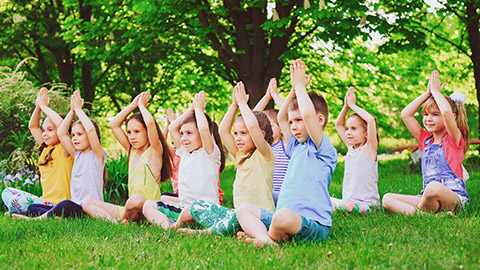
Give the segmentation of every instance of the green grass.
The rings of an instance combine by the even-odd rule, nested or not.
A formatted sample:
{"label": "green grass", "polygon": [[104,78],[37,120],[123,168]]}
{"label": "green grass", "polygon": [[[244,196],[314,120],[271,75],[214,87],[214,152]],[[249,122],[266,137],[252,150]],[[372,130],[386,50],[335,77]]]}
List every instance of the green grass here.
{"label": "green grass", "polygon": [[[11,220],[5,216],[0,216],[0,268],[28,268],[55,269],[76,268],[113,268],[126,269],[134,267],[165,269],[217,269],[268,269],[306,269],[331,268],[335,269],[358,268],[399,268],[412,269],[425,268],[432,269],[457,268],[474,269],[480,266],[480,202],[480,173],[470,171],[471,179],[466,183],[472,202],[455,218],[430,215],[409,217],[387,213],[380,209],[368,215],[333,213],[333,235],[327,242],[319,244],[307,244],[287,243],[278,248],[255,249],[237,241],[231,237],[218,237],[212,236],[190,237],[164,231],[145,223],[130,225],[117,225],[88,218],[64,220],[24,221]],[[380,177],[379,184],[380,195],[393,191],[408,194],[417,194],[421,188],[421,175],[409,173],[416,170],[408,165],[408,160],[396,159],[380,160],[379,170]],[[229,165],[222,175],[222,187],[225,192],[226,205],[232,205],[231,192],[234,175],[233,167]],[[332,194],[340,195],[343,172],[343,163],[339,163],[331,185]]]}

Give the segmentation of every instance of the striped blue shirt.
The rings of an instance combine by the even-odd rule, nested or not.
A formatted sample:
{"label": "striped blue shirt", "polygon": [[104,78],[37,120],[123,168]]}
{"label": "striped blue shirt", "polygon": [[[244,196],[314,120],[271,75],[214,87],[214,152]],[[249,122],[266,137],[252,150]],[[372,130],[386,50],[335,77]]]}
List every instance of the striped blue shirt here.
{"label": "striped blue shirt", "polygon": [[280,140],[280,141],[272,145],[271,146],[272,149],[275,157],[274,169],[273,178],[273,187],[274,185],[273,191],[276,192],[280,192],[281,187],[288,167],[289,161],[290,160],[285,154],[285,150],[283,142],[283,140]]}

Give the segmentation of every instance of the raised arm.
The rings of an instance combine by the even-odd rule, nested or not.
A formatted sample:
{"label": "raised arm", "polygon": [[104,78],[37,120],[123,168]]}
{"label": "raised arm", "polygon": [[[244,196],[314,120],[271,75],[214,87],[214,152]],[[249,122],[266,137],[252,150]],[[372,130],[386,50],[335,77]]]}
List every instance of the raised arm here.
{"label": "raised arm", "polygon": [[149,111],[147,110],[148,102],[151,96],[149,92],[144,92],[140,94],[138,102],[138,107],[146,125],[147,129],[149,143],[152,150],[157,154],[153,155],[156,157],[161,157],[163,153],[163,147],[159,136],[160,136],[155,120]]}
{"label": "raised arm", "polygon": [[185,119],[191,115],[194,111],[193,106],[189,108],[181,115],[170,124],[169,129],[172,139],[174,145],[176,149],[179,149],[181,145],[181,136],[180,129],[182,124]]}
{"label": "raised arm", "polygon": [[256,111],[263,111],[272,97],[270,93],[270,89],[274,84],[276,88],[276,79],[274,78],[272,78],[269,83],[268,87],[265,94],[262,98],[256,105],[253,110]]}
{"label": "raised arm", "polygon": [[257,149],[267,160],[270,159],[271,151],[271,147],[265,139],[265,137],[261,130],[257,120],[251,109],[247,105],[248,99],[245,90],[244,84],[240,81],[234,88],[235,95],[237,103],[239,107],[245,124],[255,145]]}
{"label": "raised arm", "polygon": [[169,127],[172,122],[175,121],[176,117],[174,112],[172,108],[170,106],[167,110],[166,115],[166,125],[163,131],[163,135],[164,135],[166,141],[168,139]]}
{"label": "raised arm", "polygon": [[430,87],[430,81],[427,86],[427,90],[409,104],[402,110],[401,115],[404,122],[407,128],[417,141],[419,141],[422,128],[414,116],[417,111],[424,102],[431,96]]}
{"label": "raised arm", "polygon": [[114,135],[122,146],[122,147],[128,151],[129,151],[130,147],[130,143],[127,136],[121,127],[123,123],[129,114],[133,112],[138,106],[137,103],[139,96],[137,96],[133,101],[111,120],[110,125],[111,128]]}
{"label": "raised arm", "polygon": [[236,146],[234,137],[231,132],[236,112],[237,112],[238,108],[236,101],[235,92],[233,92],[232,98],[232,102],[219,127],[219,133],[221,138],[224,145],[227,149],[230,154],[235,157],[238,150],[237,146]]}
{"label": "raised arm", "polygon": [[431,84],[430,86],[432,95],[436,102],[438,106],[446,127],[447,131],[457,144],[459,144],[461,140],[462,136],[460,131],[457,125],[455,116],[452,111],[451,107],[446,99],[441,93],[442,90],[445,85],[442,85],[439,78],[439,72],[435,69],[431,74],[430,80]]}
{"label": "raised arm", "polygon": [[353,87],[350,87],[347,93],[348,104],[353,111],[358,114],[361,118],[367,122],[367,140],[365,146],[365,153],[368,158],[373,161],[376,161],[378,144],[377,137],[377,132],[375,118],[369,113],[356,105],[356,98]]}
{"label": "raised arm", "polygon": [[100,143],[97,132],[93,123],[91,119],[86,115],[82,109],[84,102],[80,95],[80,93],[77,89],[72,96],[72,108],[78,117],[82,124],[86,132],[89,142],[94,154],[98,161],[102,163],[104,162],[104,150]]}
{"label": "raised arm", "polygon": [[349,107],[348,101],[347,99],[348,93],[348,89],[344,99],[344,105],[335,122],[335,126],[338,133],[344,144],[348,146],[348,144],[347,139],[345,134],[346,130],[345,125],[345,121]]}
{"label": "raised arm", "polygon": [[288,107],[291,102],[295,97],[295,92],[294,88],[292,88],[289,94],[280,108],[279,112],[278,113],[277,118],[280,128],[285,139],[288,141],[292,135],[290,126],[288,118]]}
{"label": "raised arm", "polygon": [[41,109],[57,128],[59,127],[63,120],[61,116],[50,108],[48,107],[49,101],[48,95],[48,91],[46,88],[42,88],[39,93],[37,97],[37,103],[38,105]]}
{"label": "raised arm", "polygon": [[36,142],[40,145],[44,142],[42,134],[42,130],[40,126],[41,110],[39,106],[37,100],[36,102],[36,106],[29,121],[29,129],[33,136]]}
{"label": "raised arm", "polygon": [[74,156],[76,150],[72,142],[70,135],[68,131],[71,125],[73,118],[75,114],[73,110],[70,110],[66,116],[65,118],[57,129],[57,134],[61,144],[63,148],[68,154],[70,156]]}
{"label": "raised arm", "polygon": [[306,90],[306,87],[308,83],[308,80],[305,74],[305,63],[299,59],[294,61],[293,65],[290,67],[291,71],[291,77],[292,85],[295,89],[296,94],[298,102],[299,112],[302,117],[309,135],[309,136],[315,144],[318,150],[320,146],[323,139],[323,125],[326,120],[324,115],[317,116],[314,106]]}
{"label": "raised arm", "polygon": [[206,95],[204,91],[201,91],[195,95],[193,105],[195,113],[195,116],[199,133],[201,138],[203,147],[208,154],[212,153],[214,149],[214,142],[213,137],[210,131],[207,119],[204,114],[204,110],[206,103],[205,99]]}
{"label": "raised arm", "polygon": [[[269,84],[269,86],[267,90],[268,91],[270,92],[270,95],[274,101],[278,108],[282,107],[284,101],[282,99],[279,94],[277,86],[277,82],[275,78],[272,78],[271,82],[272,84]],[[273,79],[273,83],[272,82]]]}

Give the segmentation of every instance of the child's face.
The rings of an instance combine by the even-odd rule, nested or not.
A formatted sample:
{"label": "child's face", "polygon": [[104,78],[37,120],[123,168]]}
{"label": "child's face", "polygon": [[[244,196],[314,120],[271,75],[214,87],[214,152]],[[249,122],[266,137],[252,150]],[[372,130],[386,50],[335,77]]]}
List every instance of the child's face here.
{"label": "child's face", "polygon": [[49,118],[46,118],[42,126],[43,130],[42,135],[44,141],[46,145],[50,146],[55,145],[59,143],[59,139],[57,133],[57,128]]}
{"label": "child's face", "polygon": [[353,117],[348,118],[346,122],[346,129],[345,134],[348,144],[356,148],[363,145],[366,142],[367,138],[367,132],[366,128],[362,125],[363,121],[357,116],[351,116]]}
{"label": "child's face", "polygon": [[78,123],[72,126],[71,135],[72,135],[71,139],[75,149],[84,153],[85,153],[91,150],[91,148],[89,140],[85,130],[82,124]]}
{"label": "child's face", "polygon": [[281,130],[279,126],[276,121],[275,121],[270,118],[269,119],[270,121],[273,134],[273,143],[276,143],[281,140],[282,135]]}
{"label": "child's face", "polygon": [[235,121],[234,128],[235,142],[238,149],[240,151],[245,153],[250,151],[255,148],[255,145],[243,120],[242,119],[238,119]]}
{"label": "child's face", "polygon": [[290,126],[291,131],[292,133],[298,141],[302,143],[306,141],[309,137],[309,135],[306,126],[300,113],[299,110],[292,110],[294,111],[289,110],[288,113],[288,119]]}
{"label": "child's face", "polygon": [[426,129],[429,133],[439,132],[443,132],[445,130],[445,126],[443,118],[439,110],[430,110],[432,111],[428,111],[424,112],[423,117],[423,124]]}
{"label": "child's face", "polygon": [[139,149],[144,147],[149,144],[148,143],[148,136],[146,128],[138,121],[136,119],[132,119],[128,122],[127,127],[127,136],[130,143],[134,149]]}
{"label": "child's face", "polygon": [[202,147],[202,142],[201,137],[197,128],[194,122],[187,122],[181,126],[180,132],[181,136],[181,142],[184,147],[186,151],[190,153]]}

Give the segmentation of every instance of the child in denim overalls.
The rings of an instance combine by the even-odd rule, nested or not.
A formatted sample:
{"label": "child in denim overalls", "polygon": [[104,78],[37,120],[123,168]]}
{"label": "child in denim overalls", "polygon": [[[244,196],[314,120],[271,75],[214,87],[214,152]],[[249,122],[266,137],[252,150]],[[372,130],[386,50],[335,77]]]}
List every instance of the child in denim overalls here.
{"label": "child in denim overalls", "polygon": [[[419,149],[423,151],[422,163],[423,189],[419,196],[388,193],[383,198],[383,205],[387,210],[413,215],[417,210],[430,212],[445,211],[452,211],[464,206],[470,199],[466,191],[462,166],[463,157],[469,146],[468,140],[469,133],[464,105],[465,97],[461,94],[454,93],[449,97],[444,96],[440,93],[444,86],[440,82],[438,71],[433,71],[428,84],[427,91],[410,103],[402,112],[402,117],[408,129],[419,142]],[[425,102],[422,111],[424,124],[426,131],[422,129],[414,117],[415,112]]]}

